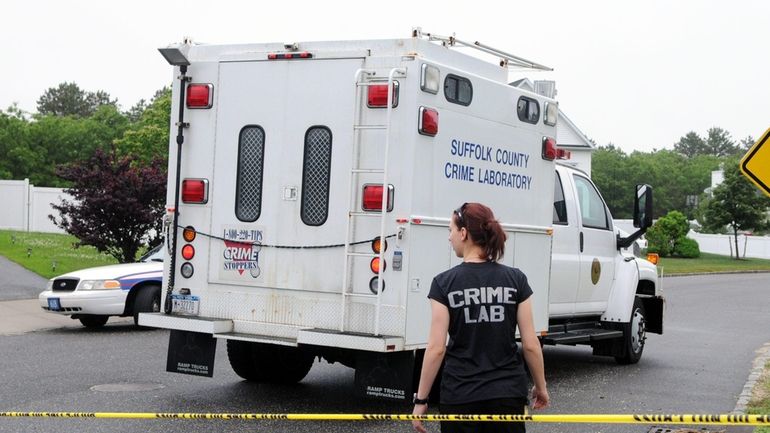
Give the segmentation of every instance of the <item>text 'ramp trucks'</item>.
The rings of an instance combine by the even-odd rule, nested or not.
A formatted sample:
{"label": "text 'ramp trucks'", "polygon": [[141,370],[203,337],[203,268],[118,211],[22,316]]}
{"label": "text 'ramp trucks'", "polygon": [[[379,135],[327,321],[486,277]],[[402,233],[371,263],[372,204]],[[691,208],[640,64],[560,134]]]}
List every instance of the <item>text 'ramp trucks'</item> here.
{"label": "text 'ramp trucks'", "polygon": [[[355,368],[355,388],[367,396],[411,400],[427,339],[431,314],[427,296],[433,276],[459,263],[447,241],[450,213],[464,202],[481,202],[492,207],[508,236],[503,263],[523,269],[533,290],[535,326],[544,344],[590,344],[597,355],[613,356],[622,364],[640,360],[647,332],[662,333],[663,300],[655,266],[625,251],[652,222],[652,188],[641,184],[635,197],[635,223],[640,230],[625,238],[616,234],[610,213],[595,185],[583,171],[554,161],[567,154],[556,146],[557,101],[507,84],[508,65],[541,66],[481,45],[477,47],[504,59],[499,65],[457,51],[458,40],[414,32],[410,39],[241,45],[175,45],[161,50],[177,74],[173,87],[173,122],[169,161],[167,245],[173,250],[165,265],[162,312],[140,315],[140,325],[171,329],[167,370],[211,377],[216,340],[225,340],[230,364],[238,375],[250,381],[284,383],[302,381],[317,357]],[[468,311],[479,322],[495,319],[481,303]]]}

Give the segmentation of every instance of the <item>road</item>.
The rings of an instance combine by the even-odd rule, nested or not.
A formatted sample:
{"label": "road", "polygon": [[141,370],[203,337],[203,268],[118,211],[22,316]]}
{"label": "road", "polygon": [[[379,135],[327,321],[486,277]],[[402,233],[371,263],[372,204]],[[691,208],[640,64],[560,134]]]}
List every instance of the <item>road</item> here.
{"label": "road", "polygon": [[[126,321],[112,321],[103,329],[94,331],[79,327],[52,329],[0,337],[0,411],[191,412],[312,413],[406,413],[412,409],[410,405],[359,399],[353,396],[353,371],[338,364],[316,363],[307,378],[295,386],[250,384],[239,379],[229,368],[223,343],[218,344],[214,379],[165,373],[166,330],[138,330]],[[738,274],[726,275],[664,278],[667,301],[665,335],[650,335],[643,359],[635,366],[618,366],[612,359],[593,357],[587,347],[545,347],[546,372],[554,405],[544,413],[727,413],[732,411],[748,375],[757,349],[770,340],[770,309],[767,302],[770,274]],[[0,432],[57,432],[66,431],[97,432],[279,432],[411,432],[408,422],[345,422],[59,419],[0,418]],[[650,425],[532,424],[527,427],[530,432],[649,432]],[[430,431],[438,432],[438,424],[429,423]]]}

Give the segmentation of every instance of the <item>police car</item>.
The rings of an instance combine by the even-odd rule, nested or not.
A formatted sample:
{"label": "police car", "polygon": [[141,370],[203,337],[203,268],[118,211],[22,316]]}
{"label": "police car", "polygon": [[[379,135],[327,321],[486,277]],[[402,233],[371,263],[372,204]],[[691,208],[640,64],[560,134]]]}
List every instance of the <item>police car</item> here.
{"label": "police car", "polygon": [[68,315],[73,319],[78,319],[87,328],[97,328],[103,326],[110,316],[134,316],[134,323],[138,325],[138,313],[143,312],[158,312],[160,307],[160,291],[163,268],[164,250],[161,245],[150,251],[136,263],[122,264],[89,268],[65,274],[49,280],[46,289],[39,296],[39,302],[42,309],[55,314]]}

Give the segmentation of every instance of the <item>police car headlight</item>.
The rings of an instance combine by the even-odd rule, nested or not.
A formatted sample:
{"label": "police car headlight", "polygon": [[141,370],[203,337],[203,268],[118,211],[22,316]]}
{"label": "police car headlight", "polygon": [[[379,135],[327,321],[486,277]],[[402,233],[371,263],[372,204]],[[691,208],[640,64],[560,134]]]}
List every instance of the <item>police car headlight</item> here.
{"label": "police car headlight", "polygon": [[109,290],[120,289],[120,282],[115,280],[84,280],[79,283],[78,290]]}

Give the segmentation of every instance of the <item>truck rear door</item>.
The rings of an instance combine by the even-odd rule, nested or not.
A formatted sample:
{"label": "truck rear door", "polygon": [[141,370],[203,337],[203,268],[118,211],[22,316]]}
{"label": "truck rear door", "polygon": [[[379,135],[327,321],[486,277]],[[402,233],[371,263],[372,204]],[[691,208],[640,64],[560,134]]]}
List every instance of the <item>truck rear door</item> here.
{"label": "truck rear door", "polygon": [[224,238],[211,241],[209,282],[267,288],[339,292],[342,280],[340,270],[326,264],[343,264],[343,247],[311,250],[250,246],[250,242],[291,247],[341,244],[345,238],[345,225],[348,203],[348,179],[355,91],[354,74],[363,64],[363,58],[227,62],[220,63],[215,153],[215,184],[211,186],[213,205],[211,232]]}

